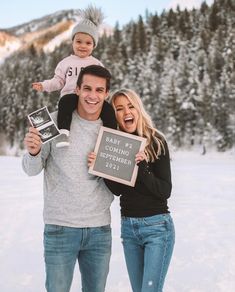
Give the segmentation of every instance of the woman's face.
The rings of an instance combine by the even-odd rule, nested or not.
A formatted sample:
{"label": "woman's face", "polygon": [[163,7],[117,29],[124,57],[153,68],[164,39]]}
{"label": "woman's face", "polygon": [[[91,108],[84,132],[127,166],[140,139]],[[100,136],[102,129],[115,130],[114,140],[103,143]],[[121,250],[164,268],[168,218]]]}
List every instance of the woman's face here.
{"label": "woman's face", "polygon": [[116,118],[119,125],[120,130],[124,131],[128,133],[132,133],[136,131],[137,127],[137,123],[139,118],[139,114],[137,110],[133,105],[128,99],[125,95],[120,95],[115,98],[114,104],[116,111]]}

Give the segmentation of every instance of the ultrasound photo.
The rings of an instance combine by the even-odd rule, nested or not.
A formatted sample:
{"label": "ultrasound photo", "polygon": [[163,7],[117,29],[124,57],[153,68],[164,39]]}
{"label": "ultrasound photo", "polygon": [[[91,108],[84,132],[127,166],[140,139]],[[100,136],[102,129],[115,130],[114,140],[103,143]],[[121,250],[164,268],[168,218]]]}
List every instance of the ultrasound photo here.
{"label": "ultrasound photo", "polygon": [[37,128],[41,135],[41,139],[42,143],[45,143],[53,139],[59,135],[60,135],[60,132],[53,120],[46,106],[42,108],[37,110],[28,115],[28,119],[29,119],[31,125],[35,128]]}

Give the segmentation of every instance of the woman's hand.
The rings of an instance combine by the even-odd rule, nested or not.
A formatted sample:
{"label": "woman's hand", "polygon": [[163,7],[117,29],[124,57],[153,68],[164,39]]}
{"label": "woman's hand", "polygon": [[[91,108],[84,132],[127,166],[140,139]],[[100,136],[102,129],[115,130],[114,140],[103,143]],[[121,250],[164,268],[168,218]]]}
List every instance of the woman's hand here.
{"label": "woman's hand", "polygon": [[92,166],[95,162],[96,158],[96,153],[94,152],[90,152],[88,155],[88,167]]}
{"label": "woman's hand", "polygon": [[145,160],[147,161],[147,157],[144,151],[141,151],[137,153],[135,157],[135,161],[137,164],[142,161]]}

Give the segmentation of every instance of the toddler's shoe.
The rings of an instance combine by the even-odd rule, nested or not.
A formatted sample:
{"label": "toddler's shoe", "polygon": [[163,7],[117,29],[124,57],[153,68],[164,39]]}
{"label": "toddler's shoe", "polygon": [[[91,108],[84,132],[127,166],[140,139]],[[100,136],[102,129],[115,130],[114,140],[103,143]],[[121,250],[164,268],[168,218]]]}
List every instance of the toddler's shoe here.
{"label": "toddler's shoe", "polygon": [[57,140],[56,147],[59,148],[64,147],[68,147],[69,145],[69,136],[64,133],[62,133],[55,139]]}

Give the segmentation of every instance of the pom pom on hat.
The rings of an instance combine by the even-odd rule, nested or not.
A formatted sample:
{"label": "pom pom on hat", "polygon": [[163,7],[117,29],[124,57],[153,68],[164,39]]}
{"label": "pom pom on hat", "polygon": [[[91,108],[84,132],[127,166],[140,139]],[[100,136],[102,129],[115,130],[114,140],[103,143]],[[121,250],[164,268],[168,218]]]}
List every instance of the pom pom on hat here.
{"label": "pom pom on hat", "polygon": [[100,8],[97,8],[91,5],[84,10],[79,10],[79,13],[82,18],[75,26],[72,31],[72,40],[73,40],[76,33],[84,33],[88,34],[93,38],[94,42],[94,47],[96,47],[98,43],[99,35],[99,27],[103,21],[104,17],[104,16]]}

